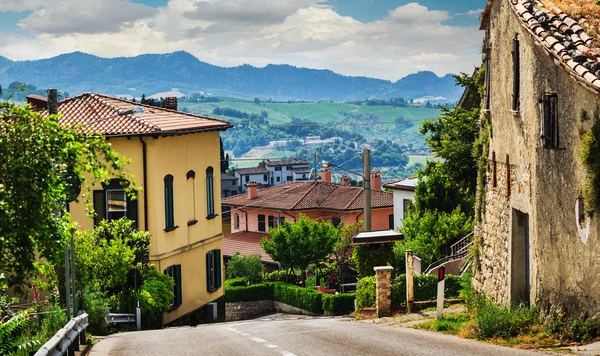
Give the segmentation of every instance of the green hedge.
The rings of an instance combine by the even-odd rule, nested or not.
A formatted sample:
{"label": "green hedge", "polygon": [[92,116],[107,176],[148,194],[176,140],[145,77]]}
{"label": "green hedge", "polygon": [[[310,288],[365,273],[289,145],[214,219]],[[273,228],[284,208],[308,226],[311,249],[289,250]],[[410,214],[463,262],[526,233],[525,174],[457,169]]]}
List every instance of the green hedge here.
{"label": "green hedge", "polygon": [[[437,276],[433,275],[414,275],[414,291],[415,301],[422,301],[435,300],[437,297]],[[356,291],[357,307],[361,308],[376,307],[376,285],[375,276],[362,278],[358,281]],[[391,293],[392,307],[399,307],[405,305],[406,297],[406,279],[405,275],[401,275],[391,284]],[[456,298],[459,296],[461,287],[460,285],[461,277],[453,275],[446,275],[445,290],[445,298]]]}
{"label": "green hedge", "polygon": [[331,312],[335,315],[345,315],[354,312],[354,302],[355,298],[354,294],[322,294],[323,306],[323,310]]}
{"label": "green hedge", "polygon": [[314,313],[323,314],[322,293],[316,290],[304,288],[280,282],[276,282],[274,285],[274,300]]}
{"label": "green hedge", "polygon": [[359,277],[366,277],[375,275],[374,267],[379,266],[385,266],[389,265],[393,266],[395,262],[395,257],[393,250],[394,243],[387,243],[382,246],[378,244],[376,245],[359,245],[354,247],[353,256],[357,266]]}
{"label": "green hedge", "polygon": [[225,279],[225,286],[227,287],[244,286],[248,286],[249,284],[249,282],[247,278],[245,277],[239,277],[235,278]]}
{"label": "green hedge", "polygon": [[269,300],[273,300],[274,296],[274,283],[261,283],[247,286],[225,286],[225,302],[239,302],[250,301]]}

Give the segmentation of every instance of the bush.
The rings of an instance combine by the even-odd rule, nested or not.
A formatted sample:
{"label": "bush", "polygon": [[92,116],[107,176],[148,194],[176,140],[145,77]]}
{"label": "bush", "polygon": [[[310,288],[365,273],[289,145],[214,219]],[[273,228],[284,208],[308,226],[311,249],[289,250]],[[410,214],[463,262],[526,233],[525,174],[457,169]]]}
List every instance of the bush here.
{"label": "bush", "polygon": [[354,302],[355,298],[354,294],[324,294],[322,297],[323,305],[323,309],[326,311],[331,312],[335,315],[345,315],[354,312]]}
{"label": "bush", "polygon": [[357,264],[358,272],[360,277],[372,276],[375,274],[374,267],[392,265],[395,263],[395,259],[393,251],[393,243],[388,243],[381,247],[378,245],[361,245],[355,246],[353,257]]}
{"label": "bush", "polygon": [[237,277],[239,278],[235,278],[227,279],[225,281],[225,285],[226,289],[228,287],[245,286],[249,286],[249,282],[247,278],[243,277]]}
{"label": "bush", "polygon": [[368,276],[360,279],[357,284],[356,289],[356,299],[358,308],[362,308],[375,307],[376,303],[376,283],[375,276]]}
{"label": "bush", "polygon": [[537,309],[520,306],[501,306],[482,296],[478,296],[475,317],[474,335],[480,339],[488,339],[498,337],[507,339],[529,331],[530,327],[538,321],[538,314]]}
{"label": "bush", "polygon": [[549,315],[545,318],[542,329],[544,333],[557,335],[561,338],[578,342],[593,340],[599,336],[600,336],[600,315],[588,318],[584,315],[579,315],[569,318],[559,314],[556,310],[552,310]]}
{"label": "bush", "polygon": [[84,310],[88,313],[89,317],[88,318],[90,326],[90,331],[98,333],[103,330],[106,325],[106,319],[105,314],[109,312],[110,308],[110,302],[108,298],[106,298],[102,292],[92,291],[86,289],[83,293],[83,298]]}
{"label": "bush", "polygon": [[243,277],[247,278],[250,283],[259,283],[262,279],[262,275],[264,270],[264,266],[261,261],[259,254],[249,254],[245,256],[241,256],[239,252],[235,252],[231,259],[227,264],[226,273],[227,278],[236,278]]}
{"label": "bush", "polygon": [[230,286],[225,288],[225,302],[261,301],[260,300],[274,300],[274,283],[260,283],[247,286]]}
{"label": "bush", "polygon": [[169,276],[161,273],[153,268],[148,271],[147,276],[140,288],[138,295],[141,311],[142,313],[155,315],[169,310],[171,301],[174,296],[173,292],[174,280]]}
{"label": "bush", "polygon": [[[286,271],[284,270],[278,270],[268,273],[264,276],[264,281],[267,282],[286,282]],[[299,279],[300,275],[296,272],[295,271],[291,273],[288,273],[288,282],[291,284],[296,284]]]}
{"label": "bush", "polygon": [[318,314],[323,314],[323,309],[322,298],[323,294],[313,289],[309,289],[278,282],[274,284],[274,296],[275,300],[301,309]]}

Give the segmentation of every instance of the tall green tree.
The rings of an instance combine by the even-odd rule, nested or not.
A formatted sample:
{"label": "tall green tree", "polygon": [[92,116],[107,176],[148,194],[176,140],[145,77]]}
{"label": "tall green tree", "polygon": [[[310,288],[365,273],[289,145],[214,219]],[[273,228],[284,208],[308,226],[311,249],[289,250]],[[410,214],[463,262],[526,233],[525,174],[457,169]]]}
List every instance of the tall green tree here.
{"label": "tall green tree", "polygon": [[271,238],[269,239],[265,237],[261,241],[262,248],[271,256],[273,260],[279,262],[285,269],[294,268],[298,268],[302,271],[305,272],[310,264],[321,262],[327,258],[335,251],[336,245],[339,241],[340,231],[328,222],[314,221],[301,214],[296,222],[292,223],[287,221],[282,225],[269,231]]}
{"label": "tall green tree", "polygon": [[102,136],[95,133],[84,134],[76,127],[67,127],[57,124],[57,116],[44,116],[28,107],[0,101],[0,270],[8,274],[10,285],[21,284],[28,274],[35,271],[34,264],[37,255],[58,263],[64,245],[73,227],[68,213],[64,212],[64,203],[73,193],[74,182],[81,182],[84,203],[90,208],[91,187],[96,183],[113,177],[134,182],[125,167],[129,161],[115,152]]}

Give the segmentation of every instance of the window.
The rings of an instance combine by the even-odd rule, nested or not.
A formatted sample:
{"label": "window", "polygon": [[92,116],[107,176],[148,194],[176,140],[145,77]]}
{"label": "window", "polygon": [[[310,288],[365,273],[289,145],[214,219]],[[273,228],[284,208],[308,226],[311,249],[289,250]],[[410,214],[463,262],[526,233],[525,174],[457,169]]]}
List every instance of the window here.
{"label": "window", "polygon": [[494,151],[492,154],[492,188],[497,188],[497,166],[496,155]]}
{"label": "window", "polygon": [[240,227],[240,217],[238,213],[235,213],[234,216],[234,227],[235,229],[239,229]]}
{"label": "window", "polygon": [[389,228],[390,230],[394,230],[395,226],[394,228],[394,215],[392,214],[390,215],[389,216]]}
{"label": "window", "polygon": [[285,217],[279,217],[278,225],[283,225],[285,222]]}
{"label": "window", "polygon": [[408,199],[403,199],[403,219],[406,218],[407,212],[409,205],[410,200]]}
{"label": "window", "polygon": [[[192,219],[188,221],[187,226],[191,226],[197,223],[198,221],[196,218],[196,202],[195,181],[195,171],[191,170],[187,171],[186,178],[189,182],[191,178],[192,190],[192,199],[193,214]],[[224,193],[227,194],[227,192]]]}
{"label": "window", "polygon": [[207,196],[207,219],[211,219],[216,216],[215,212],[214,189],[214,184],[213,173],[214,171],[212,167],[208,167],[206,170],[206,188]]}
{"label": "window", "polygon": [[507,155],[506,158],[506,195],[508,198],[511,194],[511,168],[510,164],[509,155]]}
{"label": "window", "polygon": [[174,223],[173,198],[173,175],[167,175],[164,179],[164,193],[165,215],[165,231],[171,231],[177,228]]}
{"label": "window", "polygon": [[557,94],[549,93],[545,93],[541,103],[542,119],[542,129],[541,138],[543,147],[550,149],[559,149],[558,118]]}
{"label": "window", "polygon": [[206,255],[206,259],[207,287],[207,291],[212,293],[217,290],[221,287],[221,251],[218,249],[209,251]]}
{"label": "window", "polygon": [[336,227],[338,227],[341,223],[341,218],[339,217],[332,217],[332,224]]}
{"label": "window", "polygon": [[249,182],[250,181],[250,177],[249,176],[245,176],[245,182]]}
{"label": "window", "polygon": [[282,169],[282,167],[275,167],[275,171],[281,171]]}
{"label": "window", "polygon": [[138,212],[138,200],[132,200],[125,192],[120,180],[116,179],[112,179],[109,184],[103,184],[104,190],[95,190],[93,193],[93,204],[96,215],[94,218],[94,225],[97,226],[103,220],[112,220],[119,219],[123,217],[133,221],[134,228],[137,228]]}
{"label": "window", "polygon": [[174,295],[175,296],[171,299],[170,306],[171,310],[175,309],[182,304],[182,294],[181,271],[181,265],[171,265],[164,270],[164,274],[170,276],[175,282],[172,290]]}
{"label": "window", "polygon": [[513,49],[512,53],[513,61],[513,90],[512,111],[516,112],[519,111],[520,103],[520,53],[518,33],[513,40]]}
{"label": "window", "polygon": [[488,47],[485,50],[485,81],[484,104],[484,109],[489,111],[490,107],[490,95],[491,73],[491,49],[488,43]]}
{"label": "window", "polygon": [[279,178],[278,176],[276,179],[277,182],[280,182],[281,180],[280,176]]}
{"label": "window", "polygon": [[288,177],[287,175],[287,181],[292,181],[293,180],[293,176],[289,175]]}
{"label": "window", "polygon": [[286,167],[288,171],[291,171],[293,169],[292,166],[288,166]]}
{"label": "window", "polygon": [[269,229],[270,229],[275,227],[275,223],[276,219],[274,216],[268,216],[268,225]]}
{"label": "window", "polygon": [[265,219],[265,215],[259,214],[258,217],[258,231],[262,232],[266,232]]}
{"label": "window", "polygon": [[235,186],[236,185],[236,181],[234,180],[231,181],[232,186]]}
{"label": "window", "polygon": [[266,174],[263,175],[263,179],[266,183],[268,180],[268,175]]}

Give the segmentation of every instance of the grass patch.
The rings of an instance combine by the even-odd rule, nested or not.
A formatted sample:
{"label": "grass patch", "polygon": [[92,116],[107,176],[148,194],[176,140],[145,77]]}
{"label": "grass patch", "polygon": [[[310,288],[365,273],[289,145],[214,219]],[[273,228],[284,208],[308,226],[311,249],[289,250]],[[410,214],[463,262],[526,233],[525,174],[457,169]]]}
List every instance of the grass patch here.
{"label": "grass patch", "polygon": [[459,335],[463,330],[465,324],[469,324],[471,320],[469,316],[465,311],[460,313],[450,313],[446,315],[441,319],[437,320],[433,320],[420,324],[416,325],[417,328],[426,330],[435,331],[447,334],[454,335]]}

